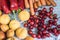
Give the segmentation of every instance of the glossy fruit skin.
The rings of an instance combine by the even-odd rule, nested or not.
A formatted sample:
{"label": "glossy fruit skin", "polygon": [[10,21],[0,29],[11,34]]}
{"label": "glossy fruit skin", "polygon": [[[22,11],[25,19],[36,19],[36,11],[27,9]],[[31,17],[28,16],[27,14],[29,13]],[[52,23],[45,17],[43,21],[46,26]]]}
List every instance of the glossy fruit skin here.
{"label": "glossy fruit skin", "polygon": [[36,38],[36,34],[34,34],[30,35],[34,38]]}
{"label": "glossy fruit skin", "polygon": [[29,30],[28,32],[30,35],[33,34],[32,30]]}
{"label": "glossy fruit skin", "polygon": [[37,35],[37,38],[40,39],[41,37],[41,35]]}

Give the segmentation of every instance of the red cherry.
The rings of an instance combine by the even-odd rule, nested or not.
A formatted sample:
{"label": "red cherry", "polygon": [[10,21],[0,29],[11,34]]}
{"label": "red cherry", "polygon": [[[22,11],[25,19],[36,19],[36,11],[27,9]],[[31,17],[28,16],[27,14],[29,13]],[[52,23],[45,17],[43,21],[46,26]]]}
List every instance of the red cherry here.
{"label": "red cherry", "polygon": [[37,27],[38,30],[41,30],[41,27]]}
{"label": "red cherry", "polygon": [[56,36],[58,36],[58,32],[53,34]]}
{"label": "red cherry", "polygon": [[30,35],[34,38],[36,38],[36,34],[34,34]]}
{"label": "red cherry", "polygon": [[32,21],[31,20],[30,25],[34,25],[34,21]]}
{"label": "red cherry", "polygon": [[55,20],[57,23],[58,19],[59,18],[54,18],[54,22]]}
{"label": "red cherry", "polygon": [[52,15],[48,12],[45,14],[48,16]]}
{"label": "red cherry", "polygon": [[33,34],[32,30],[29,30],[28,32],[29,34]]}
{"label": "red cherry", "polygon": [[53,7],[48,8],[51,10],[49,11],[53,11]]}
{"label": "red cherry", "polygon": [[45,34],[48,32],[45,30],[43,30],[42,33]]}
{"label": "red cherry", "polygon": [[33,29],[33,26],[30,26],[29,29]]}
{"label": "red cherry", "polygon": [[35,22],[38,23],[39,21],[39,19],[35,19]]}
{"label": "red cherry", "polygon": [[59,35],[60,34],[60,30],[58,30]]}
{"label": "red cherry", "polygon": [[40,31],[38,31],[38,34],[42,35],[42,32]]}
{"label": "red cherry", "polygon": [[35,26],[37,29],[38,25],[39,24],[34,24],[34,28]]}
{"label": "red cherry", "polygon": [[58,28],[60,28],[60,25],[57,25]]}
{"label": "red cherry", "polygon": [[41,35],[37,35],[37,38],[40,39],[41,37]]}
{"label": "red cherry", "polygon": [[53,25],[57,25],[57,22],[55,21],[53,21]]}
{"label": "red cherry", "polygon": [[54,33],[57,33],[57,29],[55,27],[53,30]]}
{"label": "red cherry", "polygon": [[29,23],[32,21],[29,19],[28,22]]}
{"label": "red cherry", "polygon": [[42,38],[46,38],[46,35],[42,35]]}
{"label": "red cherry", "polygon": [[25,22],[24,27],[27,27],[29,25],[26,23]]}
{"label": "red cherry", "polygon": [[51,24],[54,22],[51,20],[48,21],[50,25]]}
{"label": "red cherry", "polygon": [[41,9],[44,11],[47,11],[47,9],[45,8]]}
{"label": "red cherry", "polygon": [[51,15],[48,17],[51,19],[53,19],[53,16]]}
{"label": "red cherry", "polygon": [[42,25],[42,26],[45,30],[46,26],[46,25]]}
{"label": "red cherry", "polygon": [[56,18],[57,16],[57,14],[53,14],[53,17]]}
{"label": "red cherry", "polygon": [[44,34],[48,37],[50,37],[50,34],[48,33]]}

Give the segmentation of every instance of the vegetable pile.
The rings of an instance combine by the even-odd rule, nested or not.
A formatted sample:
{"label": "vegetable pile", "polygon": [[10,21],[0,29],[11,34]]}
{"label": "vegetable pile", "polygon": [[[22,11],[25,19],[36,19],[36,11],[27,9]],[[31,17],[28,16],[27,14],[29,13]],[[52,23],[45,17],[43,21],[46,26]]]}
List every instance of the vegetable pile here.
{"label": "vegetable pile", "polygon": [[[18,40],[14,37],[20,38],[18,39],[30,40],[34,40],[34,38],[39,38],[37,39],[49,37],[51,36],[50,33],[56,36],[58,36],[60,33],[60,28],[59,30],[60,26],[60,25],[57,24],[58,18],[57,19],[57,14],[53,14],[53,12],[54,8],[52,8],[56,6],[56,4],[54,0],[0,0],[0,40]],[[49,12],[45,7],[42,9],[38,10],[39,6],[41,8],[43,6],[53,6],[49,8]],[[22,23],[23,25],[22,26],[24,27],[21,27],[21,25]],[[37,14],[36,16],[36,12],[38,12]],[[37,31],[34,30],[35,28],[36,30]],[[51,27],[54,26],[56,27]],[[28,10],[25,10],[26,9]],[[47,20],[48,19],[50,20]]]}
{"label": "vegetable pile", "polygon": [[1,0],[0,3],[0,10],[4,12],[6,13],[4,14],[8,14],[15,11],[18,12],[20,8],[22,10],[30,8],[31,15],[34,15],[36,13],[34,11],[39,7],[44,6],[48,5],[47,6],[53,5],[51,6],[56,6],[56,2],[55,4],[54,0]]}

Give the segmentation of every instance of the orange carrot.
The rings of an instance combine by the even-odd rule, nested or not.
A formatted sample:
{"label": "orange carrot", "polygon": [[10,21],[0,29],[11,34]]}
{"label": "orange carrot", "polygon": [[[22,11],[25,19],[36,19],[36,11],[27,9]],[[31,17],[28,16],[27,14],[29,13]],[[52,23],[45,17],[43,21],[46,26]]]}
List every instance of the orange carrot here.
{"label": "orange carrot", "polygon": [[42,6],[40,0],[38,0],[37,5],[38,3],[38,7]]}
{"label": "orange carrot", "polygon": [[25,0],[25,8],[29,8],[29,5],[28,0]]}
{"label": "orange carrot", "polygon": [[44,0],[40,0],[42,5],[45,6],[46,5],[46,1]]}
{"label": "orange carrot", "polygon": [[52,4],[48,1],[50,0],[46,0],[46,4],[49,5],[50,5]]}
{"label": "orange carrot", "polygon": [[54,0],[49,0],[52,5],[55,6],[56,6],[56,2],[55,4]]}
{"label": "orange carrot", "polygon": [[32,0],[29,0],[30,8],[31,15],[32,15],[36,14],[34,13],[33,2]]}

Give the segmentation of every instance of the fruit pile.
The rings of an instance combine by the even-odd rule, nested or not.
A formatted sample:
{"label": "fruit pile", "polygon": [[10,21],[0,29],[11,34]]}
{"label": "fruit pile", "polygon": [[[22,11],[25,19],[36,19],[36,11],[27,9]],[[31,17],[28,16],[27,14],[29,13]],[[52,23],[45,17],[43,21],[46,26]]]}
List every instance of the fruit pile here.
{"label": "fruit pile", "polygon": [[[32,14],[30,18],[25,24],[24,22],[24,27],[28,28],[28,31],[29,35],[30,35],[34,38],[39,38],[37,39],[44,38],[52,36],[49,34],[51,33],[57,36],[59,33],[60,35],[60,31],[59,27],[60,29],[60,25],[57,24],[58,18],[57,19],[57,14],[53,14],[53,9],[54,11],[53,7],[50,7],[48,12],[46,8],[41,9],[43,10],[38,10],[38,15],[34,15],[33,17]],[[36,32],[32,31],[35,27],[37,30],[37,32],[35,31]],[[46,19],[49,18],[49,20],[47,22]],[[56,27],[51,27],[54,26]],[[46,23],[45,24],[45,22],[46,22]]]}

